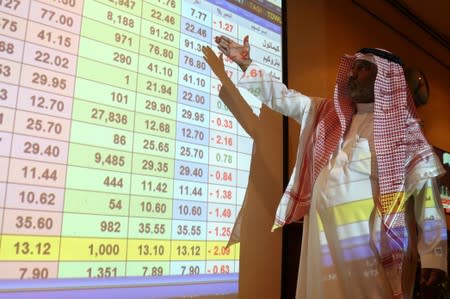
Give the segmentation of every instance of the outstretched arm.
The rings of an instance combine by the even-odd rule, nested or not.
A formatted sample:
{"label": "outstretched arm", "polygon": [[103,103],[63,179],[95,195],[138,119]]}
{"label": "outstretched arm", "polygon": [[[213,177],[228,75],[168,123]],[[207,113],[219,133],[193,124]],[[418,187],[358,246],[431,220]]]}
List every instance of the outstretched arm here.
{"label": "outstretched arm", "polygon": [[270,108],[284,115],[292,118],[303,124],[306,115],[310,115],[318,105],[314,105],[321,100],[311,102],[312,98],[304,95],[294,90],[288,88],[281,82],[273,78],[270,72],[267,72],[251,60],[250,53],[249,37],[246,36],[242,45],[237,43],[225,36],[218,36],[215,40],[220,51],[232,60],[237,63],[244,72],[243,76],[237,85],[248,90],[262,102]]}

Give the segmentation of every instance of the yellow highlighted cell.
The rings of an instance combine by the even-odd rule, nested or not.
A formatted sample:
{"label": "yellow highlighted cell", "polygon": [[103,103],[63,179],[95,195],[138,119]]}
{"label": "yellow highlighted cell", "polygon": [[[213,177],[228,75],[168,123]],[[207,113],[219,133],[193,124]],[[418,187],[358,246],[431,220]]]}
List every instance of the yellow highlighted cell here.
{"label": "yellow highlighted cell", "polygon": [[204,260],[206,257],[206,241],[172,241],[171,257],[171,261],[181,261],[200,260]]}
{"label": "yellow highlighted cell", "polygon": [[78,260],[80,261],[97,260],[120,261],[126,259],[126,239],[110,239],[78,238],[72,238],[64,237],[61,239],[60,258],[61,261],[74,261]]}
{"label": "yellow highlighted cell", "polygon": [[225,241],[213,242],[209,241],[207,244],[207,260],[233,260],[235,259],[237,247],[233,246],[226,248],[227,242]]}
{"label": "yellow highlighted cell", "polygon": [[56,260],[58,259],[59,237],[41,236],[15,235],[3,235],[1,241],[0,256],[0,260],[7,261],[16,261],[20,260],[25,261],[33,261]]}
{"label": "yellow highlighted cell", "polygon": [[130,239],[128,242],[128,260],[141,261],[154,261],[169,260],[170,258],[171,247],[170,240],[146,240]]}

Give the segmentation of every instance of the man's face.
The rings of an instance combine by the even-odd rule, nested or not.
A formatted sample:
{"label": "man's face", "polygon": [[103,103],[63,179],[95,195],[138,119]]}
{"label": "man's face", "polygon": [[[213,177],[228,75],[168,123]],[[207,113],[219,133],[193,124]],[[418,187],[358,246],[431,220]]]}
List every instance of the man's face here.
{"label": "man's face", "polygon": [[376,65],[366,60],[356,60],[353,65],[349,76],[348,85],[349,95],[351,99],[354,103],[372,103],[374,100],[374,85],[377,72],[377,68]]}

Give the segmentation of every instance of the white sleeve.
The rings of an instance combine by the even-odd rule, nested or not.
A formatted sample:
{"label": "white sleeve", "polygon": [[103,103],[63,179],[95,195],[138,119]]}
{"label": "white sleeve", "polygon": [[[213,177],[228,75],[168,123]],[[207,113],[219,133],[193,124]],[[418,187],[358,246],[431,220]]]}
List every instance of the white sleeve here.
{"label": "white sleeve", "polygon": [[265,71],[257,64],[253,62],[247,69],[238,83],[238,87],[245,88],[271,109],[296,120],[301,124],[303,121],[303,117],[309,114],[310,110],[320,101],[325,99],[309,97],[289,88],[281,82],[274,79],[271,74]]}

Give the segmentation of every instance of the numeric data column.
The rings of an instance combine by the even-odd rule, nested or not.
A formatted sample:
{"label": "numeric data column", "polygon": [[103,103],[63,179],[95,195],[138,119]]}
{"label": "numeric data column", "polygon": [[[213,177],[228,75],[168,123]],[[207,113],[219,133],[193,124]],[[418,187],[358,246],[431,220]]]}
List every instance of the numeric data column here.
{"label": "numeric data column", "polygon": [[24,42],[26,31],[28,11],[29,11],[29,1],[24,2],[12,2],[8,3],[4,2],[0,3],[0,18],[4,24],[0,29],[0,131],[0,267],[6,271],[0,271],[0,279],[26,277],[18,271],[17,263],[8,261],[12,258],[7,256],[3,244],[3,227],[4,207],[5,203],[12,142],[15,113],[20,78],[21,60],[23,56]]}
{"label": "numeric data column", "polygon": [[135,136],[133,147],[133,169],[128,252],[127,275],[144,276],[170,275],[170,260],[172,223],[170,219],[172,214],[173,176],[175,148],[176,88],[178,76],[178,56],[179,24],[180,14],[178,1],[153,1],[143,1],[140,37],[138,80],[136,111]]}
{"label": "numeric data column", "polygon": [[72,100],[76,69],[81,6],[60,3],[53,6],[31,0],[26,33],[14,130],[6,205],[7,211],[4,221],[9,224],[2,229],[5,240],[4,249],[13,246],[15,250],[8,250],[12,260],[29,261],[17,266],[22,278],[44,278],[57,277],[64,192]]}
{"label": "numeric data column", "polygon": [[140,20],[141,6],[132,1],[86,1],[83,8],[83,14],[77,71],[77,75],[70,142],[63,227],[61,236],[60,277],[106,277],[125,276],[127,251],[129,196],[131,185],[132,153],[135,100],[135,91],[137,84],[137,70]]}
{"label": "numeric data column", "polygon": [[172,240],[172,274],[185,275],[193,275],[206,273],[206,266],[207,204],[207,184],[209,151],[208,147],[209,131],[209,113],[208,109],[209,99],[208,93],[210,87],[209,72],[202,57],[201,47],[210,43],[211,39],[211,30],[209,26],[211,22],[211,13],[185,1],[182,4],[182,15],[180,27],[181,34],[180,45],[180,68],[178,80],[179,84],[177,119],[177,133],[174,199]]}
{"label": "numeric data column", "polygon": [[[235,258],[239,259],[239,252],[236,245],[226,249],[226,245],[229,240],[238,209],[236,205],[237,191],[237,167],[240,167],[237,158],[238,138],[236,132],[239,125],[230,111],[218,96],[222,84],[213,73],[212,75],[211,98],[211,127],[209,144],[215,154],[210,156],[209,179],[208,220],[208,260],[207,265],[208,273],[227,273],[236,272],[235,265]],[[225,35],[237,41],[238,33],[238,25],[228,19],[233,13],[226,11],[222,11],[222,15],[214,15],[212,22],[213,36]],[[234,83],[238,81],[238,65],[224,55],[224,61],[226,73]],[[215,50],[219,53],[218,49],[214,46]]]}

